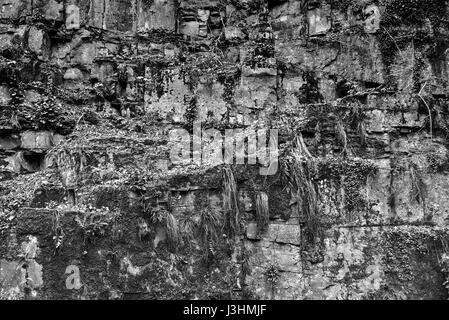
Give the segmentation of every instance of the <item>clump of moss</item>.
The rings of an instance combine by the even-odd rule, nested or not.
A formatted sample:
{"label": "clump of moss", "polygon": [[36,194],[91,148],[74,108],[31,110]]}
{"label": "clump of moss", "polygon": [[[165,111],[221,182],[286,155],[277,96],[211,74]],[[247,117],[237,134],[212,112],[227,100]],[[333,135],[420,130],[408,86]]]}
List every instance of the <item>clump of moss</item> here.
{"label": "clump of moss", "polygon": [[447,170],[449,166],[448,157],[447,153],[443,154],[441,154],[434,152],[430,152],[426,154],[426,159],[428,163],[428,172],[433,173],[443,172]]}
{"label": "clump of moss", "polygon": [[267,280],[271,285],[275,285],[278,283],[280,275],[279,272],[280,268],[278,263],[275,261],[274,263],[270,263],[268,267],[266,268],[265,273]]}
{"label": "clump of moss", "polygon": [[19,88],[12,88],[11,95],[12,99],[9,107],[4,107],[4,112],[1,118],[7,119],[11,119],[10,124],[14,127],[24,130],[28,129],[33,130],[53,130],[61,134],[69,134],[74,130],[76,123],[76,117],[74,114],[67,111],[67,106],[57,100],[55,96],[47,95],[39,98],[37,102],[32,103],[24,101],[23,91]]}
{"label": "clump of moss", "polygon": [[426,23],[427,18],[433,23],[442,23],[446,12],[447,6],[447,2],[444,0],[430,0],[425,2],[418,0],[382,0],[380,4],[385,6],[385,14],[383,18],[383,22],[390,25],[420,26]]}
{"label": "clump of moss", "polygon": [[315,74],[310,71],[305,71],[302,77],[305,83],[301,86],[296,94],[298,101],[305,104],[310,103],[318,103],[323,101],[323,97],[319,89],[318,81]]}
{"label": "clump of moss", "polygon": [[218,71],[218,75],[217,80],[224,86],[223,99],[227,103],[232,106],[234,103],[234,95],[235,89],[237,86],[239,82],[241,76],[241,72],[240,69],[232,69],[230,70],[224,69]]}
{"label": "clump of moss", "polygon": [[278,262],[276,261],[272,261],[265,270],[264,275],[265,273],[266,280],[269,285],[271,288],[271,298],[274,299],[275,291],[275,289],[279,282],[280,276],[280,267]]}
{"label": "clump of moss", "polygon": [[[444,269],[437,270],[442,267],[441,263],[447,251],[448,229],[434,228],[422,226],[399,226],[401,227],[388,228],[382,233],[381,240],[379,244],[382,249],[383,257],[382,257],[386,283],[392,292],[398,292],[402,291],[406,293],[408,299],[416,297],[423,298],[422,294],[434,297],[446,295],[444,288]],[[414,290],[408,290],[409,286],[414,288],[419,287],[423,288],[419,293]]]}
{"label": "clump of moss", "polygon": [[243,62],[244,65],[253,69],[256,68],[273,67],[273,65],[269,63],[268,59],[274,57],[274,45],[273,41],[266,40],[253,41],[252,46],[248,46],[248,51],[244,61]]}

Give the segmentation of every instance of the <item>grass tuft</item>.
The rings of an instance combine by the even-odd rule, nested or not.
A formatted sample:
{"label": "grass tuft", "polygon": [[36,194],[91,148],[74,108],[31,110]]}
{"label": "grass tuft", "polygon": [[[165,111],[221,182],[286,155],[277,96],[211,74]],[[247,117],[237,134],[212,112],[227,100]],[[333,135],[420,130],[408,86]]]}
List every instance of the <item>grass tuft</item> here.
{"label": "grass tuft", "polygon": [[151,212],[151,222],[158,225],[162,226],[165,230],[167,238],[167,243],[168,249],[172,252],[176,252],[178,247],[182,240],[182,238],[178,222],[174,215],[167,210],[159,206],[154,208]]}
{"label": "grass tuft", "polygon": [[237,188],[233,172],[230,167],[224,167],[223,172],[223,208],[225,216],[225,227],[227,230],[230,237],[237,235],[240,231],[240,215],[238,201],[238,197]]}
{"label": "grass tuft", "polygon": [[411,186],[410,199],[411,201],[415,201],[420,204],[425,202],[426,195],[427,191],[426,190],[426,186],[422,179],[420,171],[417,165],[413,163],[410,163],[410,172]]}
{"label": "grass tuft", "polygon": [[208,262],[215,254],[214,245],[218,240],[219,236],[219,232],[222,218],[220,212],[209,207],[206,207],[200,212],[199,225],[198,224],[199,229],[200,237],[204,247],[205,247],[204,260]]}
{"label": "grass tuft", "polygon": [[258,233],[262,233],[266,231],[268,227],[269,221],[269,207],[268,196],[267,194],[263,192],[259,192],[256,196],[256,213],[257,229]]}
{"label": "grass tuft", "polygon": [[304,234],[307,240],[314,242],[317,237],[321,237],[323,231],[319,220],[318,199],[316,187],[311,177],[311,172],[314,168],[313,158],[307,149],[301,137],[296,137],[296,146],[291,155],[287,156],[285,164],[283,167],[283,174],[290,189],[292,194],[292,197],[297,206],[298,210],[302,215],[305,221],[305,225]]}

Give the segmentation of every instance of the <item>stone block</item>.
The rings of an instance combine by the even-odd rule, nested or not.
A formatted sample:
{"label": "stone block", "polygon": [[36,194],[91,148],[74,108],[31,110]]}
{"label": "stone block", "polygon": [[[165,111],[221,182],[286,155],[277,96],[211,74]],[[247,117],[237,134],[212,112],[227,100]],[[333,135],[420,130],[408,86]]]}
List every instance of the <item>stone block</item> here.
{"label": "stone block", "polygon": [[38,209],[33,209],[24,209],[19,213],[17,221],[17,231],[19,235],[27,234],[31,234],[35,235],[44,236],[48,235],[50,229],[52,231],[53,219],[54,215],[56,214],[56,210]]}
{"label": "stone block", "polygon": [[185,2],[181,5],[180,16],[180,21],[179,32],[185,36],[196,37],[206,37],[209,31],[208,26],[210,16],[211,12],[209,9],[202,8],[199,5],[195,6],[187,6]]}
{"label": "stone block", "polygon": [[41,58],[45,60],[49,57],[50,53],[51,43],[50,38],[45,31],[34,26],[32,26],[29,31],[28,38],[28,46],[31,51],[35,53]]}
{"label": "stone block", "polygon": [[63,17],[63,10],[64,8],[63,1],[49,0],[45,6],[44,9],[44,15],[45,19],[49,20],[58,21],[62,21]]}
{"label": "stone block", "polygon": [[0,52],[3,52],[9,49],[9,50],[13,48],[13,42],[12,44],[13,35],[9,34],[0,34]]}
{"label": "stone block", "polygon": [[130,32],[134,31],[136,23],[136,0],[117,0],[113,1],[105,0],[105,7],[103,24],[103,28],[110,30],[118,31],[123,32]]}
{"label": "stone block", "polygon": [[71,29],[79,29],[80,27],[80,11],[79,7],[73,4],[71,4],[66,7],[66,29],[70,30]]}
{"label": "stone block", "polygon": [[71,68],[67,69],[64,75],[64,79],[67,80],[73,81],[82,80],[83,78],[83,73],[77,68]]}
{"label": "stone block", "polygon": [[174,0],[156,0],[152,2],[150,6],[144,5],[144,0],[139,0],[140,4],[137,10],[137,31],[142,32],[160,29],[167,31],[175,31],[176,23],[176,5]]}
{"label": "stone block", "polygon": [[88,15],[88,24],[97,28],[115,31],[128,32],[135,31],[136,21],[136,16],[138,9],[138,2],[131,0],[117,0],[113,1],[107,0],[91,0]]}
{"label": "stone block", "polygon": [[20,138],[16,135],[13,135],[9,136],[1,136],[0,139],[0,149],[7,150],[14,149],[20,146],[21,144]]}
{"label": "stone block", "polygon": [[0,17],[4,19],[16,19],[23,18],[31,14],[31,0],[0,0]]}
{"label": "stone block", "polygon": [[263,240],[259,242],[247,242],[246,244],[247,248],[251,255],[250,263],[251,267],[263,267],[264,269],[276,261],[281,271],[288,272],[301,272],[302,268],[300,251],[297,246],[286,244],[272,243],[274,242]]}
{"label": "stone block", "polygon": [[49,131],[26,131],[21,134],[21,138],[22,148],[29,149],[49,149],[60,142],[64,138],[60,135]]}
{"label": "stone block", "polygon": [[180,70],[176,69],[172,70],[164,70],[162,76],[164,80],[161,82],[163,87],[160,93],[156,90],[158,84],[156,83],[157,79],[156,75],[151,73],[150,69],[147,68],[145,77],[151,79],[146,89],[145,96],[145,107],[147,111],[158,115],[165,119],[177,122],[185,122],[185,115],[187,107],[185,101],[185,100],[190,94],[189,86],[184,83],[183,78],[179,75]]}
{"label": "stone block", "polygon": [[242,32],[240,28],[239,28],[231,26],[225,28],[225,37],[227,40],[231,40],[238,39],[240,40],[245,38],[245,34]]}
{"label": "stone block", "polygon": [[329,11],[322,8],[317,8],[312,10],[308,10],[307,14],[307,18],[309,31],[309,36],[314,36],[326,34],[331,28],[331,24],[330,15]]}
{"label": "stone block", "polygon": [[88,65],[92,64],[92,63],[95,58],[97,53],[96,46],[94,43],[84,43],[75,51],[74,55],[73,62],[78,63],[82,65]]}
{"label": "stone block", "polygon": [[248,114],[254,110],[261,111],[268,110],[276,104],[276,69],[268,68],[259,68],[253,69],[247,68],[242,71],[243,75],[239,84],[235,91],[235,101],[237,105],[242,108],[242,110]]}
{"label": "stone block", "polygon": [[200,22],[196,21],[188,21],[182,23],[180,29],[181,33],[187,36],[191,36],[194,37],[199,35],[200,26]]}
{"label": "stone block", "polygon": [[227,111],[227,105],[223,98],[225,87],[219,82],[215,80],[208,79],[203,81],[200,80],[196,93],[197,94],[198,120],[203,121],[201,122],[209,121],[213,119],[219,121],[223,120],[223,117]]}
{"label": "stone block", "polygon": [[253,222],[248,224],[246,234],[246,238],[253,240],[259,240],[270,241],[278,243],[297,245],[301,245],[301,229],[300,225],[292,224],[270,223],[267,231],[262,234],[259,234],[257,228],[257,223]]}

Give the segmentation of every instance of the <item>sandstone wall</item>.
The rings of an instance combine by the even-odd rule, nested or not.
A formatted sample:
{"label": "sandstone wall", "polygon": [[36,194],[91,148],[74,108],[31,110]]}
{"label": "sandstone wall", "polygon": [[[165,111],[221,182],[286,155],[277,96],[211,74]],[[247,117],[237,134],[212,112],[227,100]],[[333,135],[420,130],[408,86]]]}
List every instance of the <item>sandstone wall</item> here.
{"label": "sandstone wall", "polygon": [[[5,299],[350,299],[447,299],[445,284],[448,273],[448,160],[449,2],[444,0],[240,0],[0,0],[0,298]],[[261,176],[258,164],[172,163],[170,156],[174,143],[170,135],[175,128],[190,131],[197,121],[205,128],[250,130],[264,128],[279,129],[279,167],[275,175]]]}

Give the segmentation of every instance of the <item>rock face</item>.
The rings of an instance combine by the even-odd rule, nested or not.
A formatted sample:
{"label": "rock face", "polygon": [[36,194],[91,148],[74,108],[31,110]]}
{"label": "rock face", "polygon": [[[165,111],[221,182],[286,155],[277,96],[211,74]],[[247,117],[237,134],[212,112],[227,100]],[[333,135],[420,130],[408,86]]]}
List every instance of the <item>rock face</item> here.
{"label": "rock face", "polygon": [[314,1],[220,0],[54,0],[48,1],[0,0],[0,299],[156,299],[445,299],[449,296],[444,284],[449,276],[448,182],[449,88],[449,0]]}

